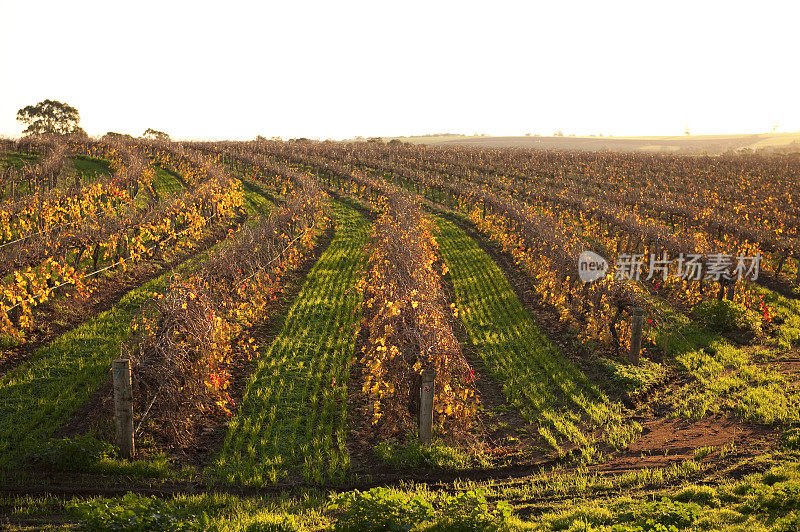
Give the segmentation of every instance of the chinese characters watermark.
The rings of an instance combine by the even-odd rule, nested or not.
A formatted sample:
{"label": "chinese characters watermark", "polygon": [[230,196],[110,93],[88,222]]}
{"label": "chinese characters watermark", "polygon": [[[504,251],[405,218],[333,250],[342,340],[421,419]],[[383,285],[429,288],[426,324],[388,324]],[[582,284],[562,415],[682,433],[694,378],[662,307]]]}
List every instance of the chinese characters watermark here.
{"label": "chinese characters watermark", "polygon": [[[643,254],[620,254],[617,258],[613,277],[618,280],[628,279],[633,281],[650,280],[658,280],[665,281],[671,276],[688,281],[712,280],[717,281],[727,281],[747,279],[754,281],[758,279],[761,260],[761,255],[750,256],[715,253],[707,255],[681,253],[676,257],[672,257],[665,251],[662,255],[652,254],[648,257]],[[585,251],[580,255],[578,268],[580,279],[587,283],[605,277],[609,266],[604,258],[590,251]]]}

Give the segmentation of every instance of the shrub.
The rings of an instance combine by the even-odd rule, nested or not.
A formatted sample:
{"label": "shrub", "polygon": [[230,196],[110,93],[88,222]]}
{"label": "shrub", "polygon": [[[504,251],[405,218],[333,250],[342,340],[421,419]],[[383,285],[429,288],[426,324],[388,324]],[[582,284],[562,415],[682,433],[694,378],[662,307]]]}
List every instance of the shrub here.
{"label": "shrub", "polygon": [[643,360],[641,364],[637,366],[628,364],[624,364],[602,357],[598,357],[597,361],[610,375],[612,382],[616,385],[623,391],[630,394],[634,394],[639,392],[664,381],[666,377],[667,371],[665,366],[648,360]]}
{"label": "shrub", "polygon": [[477,490],[458,494],[446,498],[440,510],[437,511],[439,518],[433,530],[459,531],[484,530],[499,530],[507,528],[508,522],[511,516],[511,509],[507,502],[503,501],[498,502],[494,507],[490,506],[483,491]]}
{"label": "shrub", "polygon": [[363,370],[364,415],[376,429],[373,433],[386,437],[412,433],[416,427],[416,416],[422,372],[427,369],[436,371],[434,421],[439,431],[465,440],[477,412],[478,398],[474,388],[474,374],[463,353],[450,321],[459,312],[454,303],[446,307],[446,296],[436,264],[439,258],[431,220],[425,217],[418,199],[401,191],[389,192],[382,205],[383,211],[374,225],[368,273],[365,289],[364,320],[369,336],[360,359]]}
{"label": "shrub", "polygon": [[795,532],[800,529],[800,512],[792,512],[787,515],[776,520],[773,529],[776,532]]}
{"label": "shrub", "polygon": [[634,528],[639,527],[644,530],[663,531],[675,531],[684,530],[693,526],[700,517],[701,511],[699,505],[693,502],[679,502],[665,497],[658,501],[632,504],[626,509],[620,512],[615,522],[629,524]]}
{"label": "shrub", "polygon": [[483,490],[477,490],[465,492],[439,499],[432,503],[420,494],[414,494],[381,487],[364,492],[355,491],[333,496],[329,507],[338,513],[334,529],[344,531],[366,531],[377,530],[401,531],[421,529],[443,531],[494,530],[507,529],[511,515],[511,509],[507,502],[502,501],[490,506]]}

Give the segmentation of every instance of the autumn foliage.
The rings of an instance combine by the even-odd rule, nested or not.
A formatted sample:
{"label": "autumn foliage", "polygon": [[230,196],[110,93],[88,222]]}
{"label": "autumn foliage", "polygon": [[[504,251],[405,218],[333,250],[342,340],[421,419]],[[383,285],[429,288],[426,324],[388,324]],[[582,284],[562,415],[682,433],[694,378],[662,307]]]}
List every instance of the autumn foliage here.
{"label": "autumn foliage", "polygon": [[375,225],[365,294],[364,319],[369,335],[361,356],[364,378],[362,392],[366,397],[366,416],[383,436],[414,433],[417,421],[419,376],[424,369],[436,370],[434,422],[442,432],[459,437],[465,436],[475,416],[478,400],[472,383],[473,375],[451,327],[454,307],[448,307],[441,283],[437,249],[431,222],[422,212],[418,201],[405,192],[396,191],[381,200],[382,211]]}
{"label": "autumn foliage", "polygon": [[200,271],[186,278],[175,278],[164,296],[155,298],[136,323],[137,333],[127,345],[137,379],[135,397],[142,412],[149,411],[147,430],[163,443],[185,448],[194,441],[198,428],[230,415],[236,406],[229,394],[232,363],[236,360],[250,360],[257,347],[247,332],[256,324],[263,321],[274,308],[287,274],[297,269],[313,248],[318,235],[329,222],[325,210],[325,194],[307,177],[291,172],[297,189],[284,206],[252,228],[244,228],[222,248],[212,255]]}
{"label": "autumn foliage", "polygon": [[112,158],[115,171],[113,178],[84,186],[78,192],[31,196],[23,203],[8,206],[0,212],[0,241],[5,249],[0,265],[0,272],[14,272],[0,284],[0,333],[22,342],[34,324],[33,309],[53,298],[57,291],[70,289],[82,296],[92,292],[94,276],[105,271],[126,269],[145,260],[163,259],[166,248],[174,253],[191,249],[207,236],[212,228],[241,220],[243,199],[241,186],[214,166],[211,160],[196,154],[190,156],[179,152],[163,152],[162,163],[171,162],[193,170],[198,177],[193,187],[140,209],[134,203],[127,190],[132,183],[143,189],[151,187],[147,177],[153,173],[148,164],[136,157],[116,157],[120,151],[112,147],[98,148],[96,144],[76,145],[72,148],[104,153]]}

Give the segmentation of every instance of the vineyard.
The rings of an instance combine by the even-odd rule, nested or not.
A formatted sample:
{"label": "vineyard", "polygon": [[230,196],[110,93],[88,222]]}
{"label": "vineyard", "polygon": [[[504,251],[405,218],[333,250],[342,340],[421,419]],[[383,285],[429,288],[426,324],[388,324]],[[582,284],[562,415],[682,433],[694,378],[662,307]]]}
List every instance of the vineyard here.
{"label": "vineyard", "polygon": [[[172,142],[106,136],[100,139],[31,136],[0,144],[0,524],[14,529],[247,530],[799,530],[800,520],[800,158],[778,155],[681,155],[412,145],[407,143],[306,141]],[[587,279],[587,253],[602,269]],[[130,369],[129,385],[111,363]]]}

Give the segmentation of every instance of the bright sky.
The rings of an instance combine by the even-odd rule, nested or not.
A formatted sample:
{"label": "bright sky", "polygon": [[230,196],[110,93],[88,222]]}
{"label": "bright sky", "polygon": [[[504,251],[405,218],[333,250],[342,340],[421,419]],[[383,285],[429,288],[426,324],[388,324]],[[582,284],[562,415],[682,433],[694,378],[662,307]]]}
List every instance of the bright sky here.
{"label": "bright sky", "polygon": [[526,132],[631,135],[682,134],[687,125],[693,133],[738,133],[800,130],[800,92],[797,62],[800,3],[760,1],[524,1],[283,1],[277,2],[138,0],[133,2],[0,0],[0,135],[17,136],[23,128],[15,119],[17,109],[47,98],[64,101],[80,109],[83,127],[93,136],[112,131],[141,135],[148,126],[168,132],[173,138],[252,138],[256,136],[335,138],[405,135],[446,132],[518,135]]}

